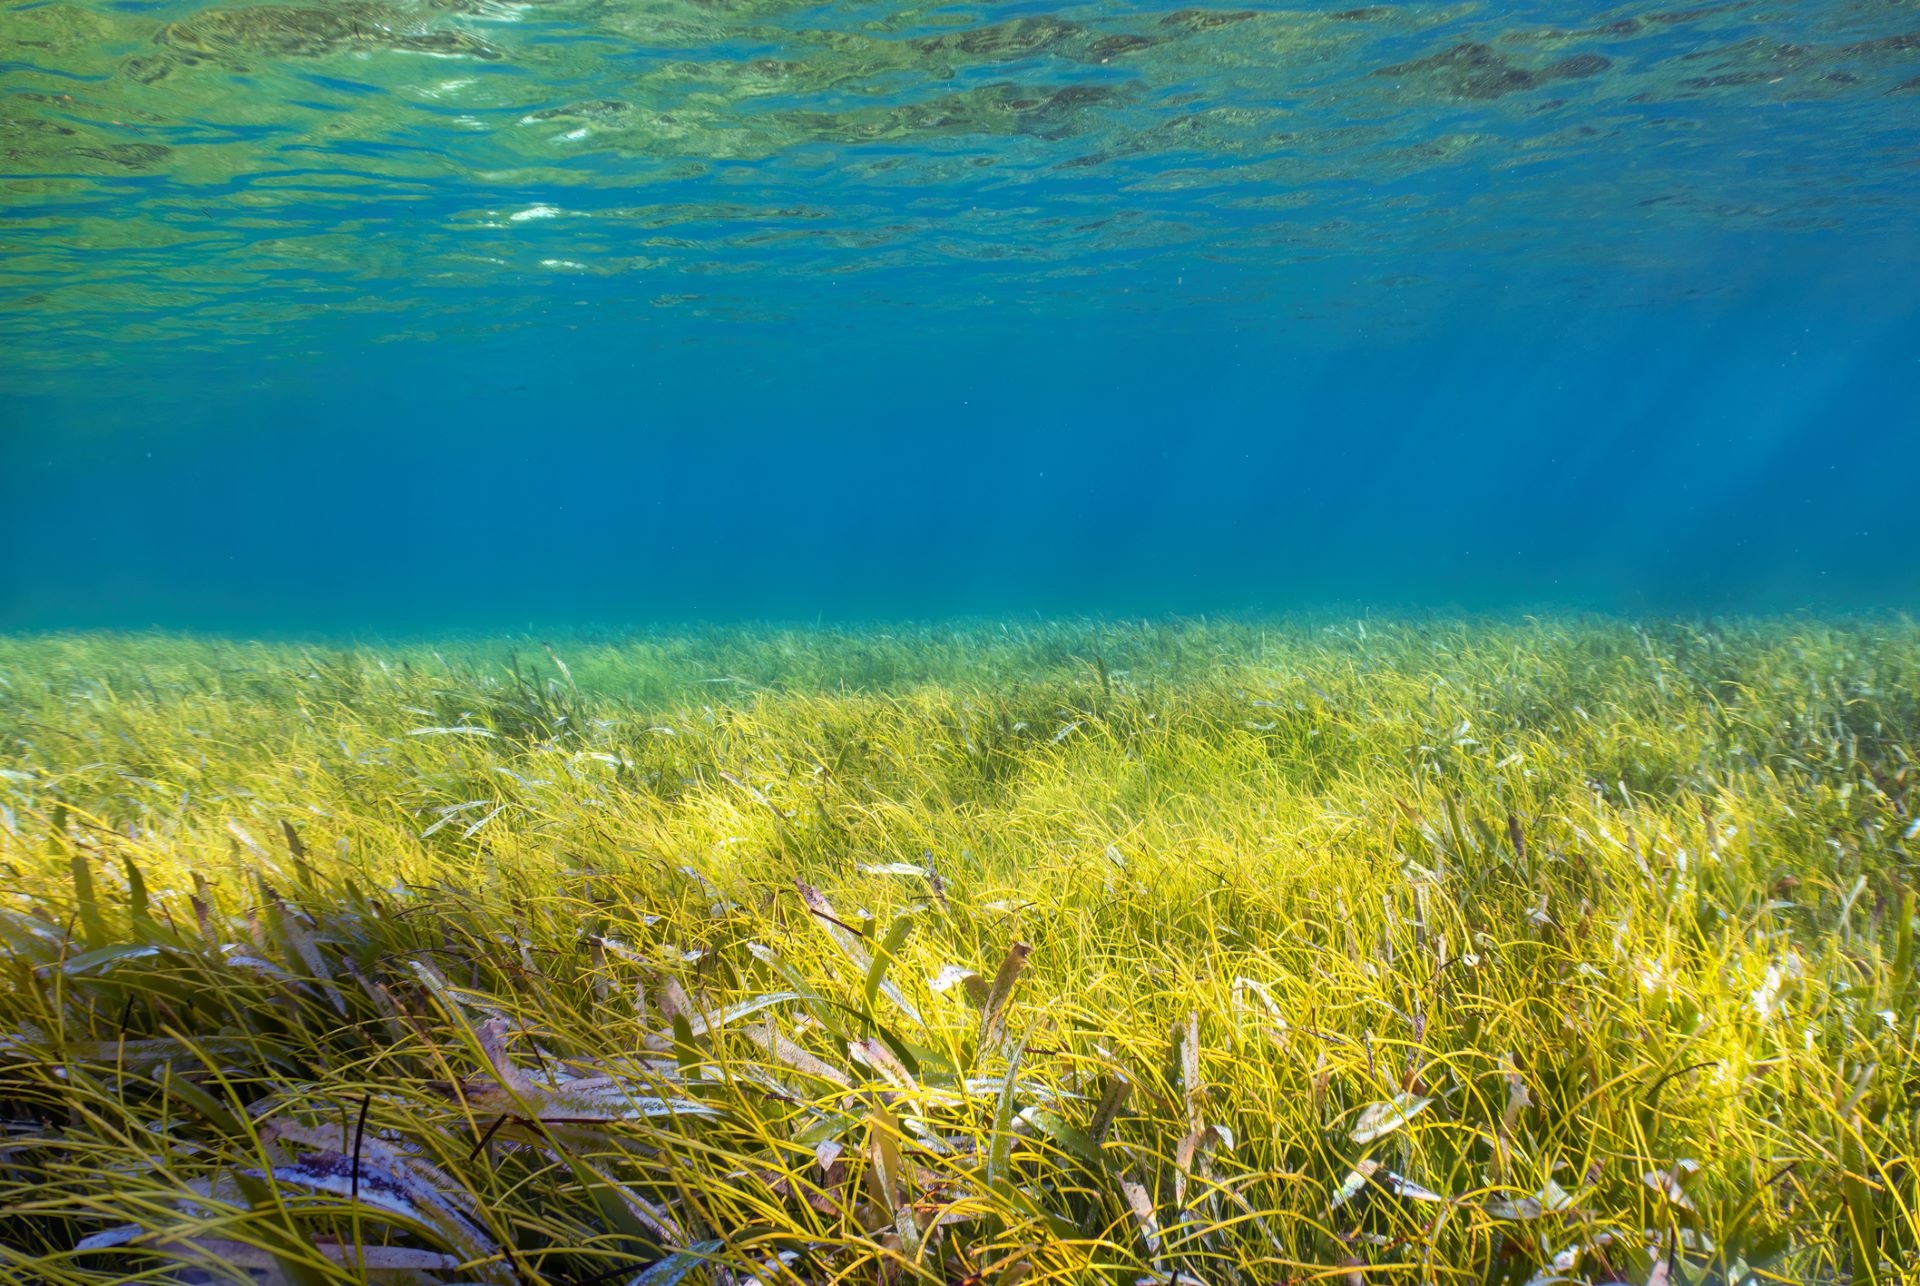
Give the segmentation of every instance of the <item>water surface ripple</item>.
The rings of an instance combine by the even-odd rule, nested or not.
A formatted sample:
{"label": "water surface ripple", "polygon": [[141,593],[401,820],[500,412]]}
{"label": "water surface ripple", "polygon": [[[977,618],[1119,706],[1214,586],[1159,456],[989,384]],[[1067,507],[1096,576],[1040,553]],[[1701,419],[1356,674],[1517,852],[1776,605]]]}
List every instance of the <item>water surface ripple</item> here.
{"label": "water surface ripple", "polygon": [[171,0],[29,2],[0,7],[1,339],[12,374],[73,368],[139,348],[176,353],[296,333],[318,313],[354,317],[364,337],[402,340],[526,326],[575,301],[748,320],[795,316],[823,299],[943,313],[987,303],[1032,309],[1159,306],[1173,296],[1300,315],[1530,272],[1601,296],[1620,279],[1684,296],[1724,288],[1706,248],[1753,233],[1897,246],[1920,242],[1920,190],[1911,181],[1920,93],[1920,12],[1890,3],[1405,4],[1276,8],[1126,3],[813,4],[766,0],[478,0],[202,5]]}

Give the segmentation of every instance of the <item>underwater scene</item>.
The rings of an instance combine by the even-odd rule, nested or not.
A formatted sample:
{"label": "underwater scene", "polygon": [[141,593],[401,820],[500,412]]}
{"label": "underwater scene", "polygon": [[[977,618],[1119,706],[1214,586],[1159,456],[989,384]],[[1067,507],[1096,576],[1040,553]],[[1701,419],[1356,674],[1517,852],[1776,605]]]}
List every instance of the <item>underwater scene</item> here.
{"label": "underwater scene", "polygon": [[1142,0],[0,0],[0,1283],[304,1286],[1920,1286],[1920,6],[1909,0],[1249,5]]}

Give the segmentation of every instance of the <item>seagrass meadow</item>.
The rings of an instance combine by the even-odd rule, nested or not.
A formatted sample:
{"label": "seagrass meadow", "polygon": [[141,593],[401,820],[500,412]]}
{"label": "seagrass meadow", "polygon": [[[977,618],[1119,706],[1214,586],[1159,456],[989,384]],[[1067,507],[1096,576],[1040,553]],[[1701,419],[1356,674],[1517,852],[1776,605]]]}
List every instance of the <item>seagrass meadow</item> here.
{"label": "seagrass meadow", "polygon": [[1911,1282],[1920,1245],[1920,1006],[1913,975],[1920,626],[1898,617],[1660,621],[1564,619],[1084,621],[552,635],[345,646],[96,634],[0,637],[0,1277],[9,1282],[828,1283],[1729,1283]]}

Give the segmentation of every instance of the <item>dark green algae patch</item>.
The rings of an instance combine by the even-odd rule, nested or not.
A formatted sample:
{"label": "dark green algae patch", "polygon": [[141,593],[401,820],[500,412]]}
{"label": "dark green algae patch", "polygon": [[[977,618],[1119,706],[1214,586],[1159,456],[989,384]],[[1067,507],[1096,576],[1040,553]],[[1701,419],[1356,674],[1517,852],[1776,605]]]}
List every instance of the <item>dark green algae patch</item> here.
{"label": "dark green algae patch", "polygon": [[[175,340],[209,344],[311,313],[316,301],[369,308],[364,282],[381,278],[400,308],[432,315],[437,288],[484,286],[509,275],[649,274],[648,296],[729,288],[750,296],[769,277],[860,276],[971,258],[1003,289],[1062,290],[1086,275],[1201,253],[1270,287],[1293,261],[1403,250],[1414,233],[1351,185],[1393,185],[1472,246],[1497,235],[1490,216],[1450,193],[1460,179],[1550,165],[1603,216],[1722,224],[1734,210],[1778,228],[1830,229],[1902,219],[1880,185],[1920,69],[1920,25],[1899,9],[1618,6],[1566,28],[1536,27],[1443,5],[1301,8],[1073,5],[1010,17],[991,6],[931,10],[884,4],[830,10],[779,0],[654,4],[435,0],[401,4],[10,4],[0,10],[0,176],[13,252],[0,274],[0,330],[27,364],[71,358],[146,325]],[[743,190],[760,213],[752,229],[708,228],[640,245],[605,222],[612,209],[736,206]],[[1718,125],[1726,107],[1801,106],[1769,134],[1782,163],[1739,153]],[[408,239],[403,264],[369,249],[381,232]],[[792,226],[777,211],[824,203],[827,218]],[[563,225],[512,217],[537,204],[565,212]],[[270,281],[238,317],[226,305]],[[169,248],[193,244],[191,272]]]}

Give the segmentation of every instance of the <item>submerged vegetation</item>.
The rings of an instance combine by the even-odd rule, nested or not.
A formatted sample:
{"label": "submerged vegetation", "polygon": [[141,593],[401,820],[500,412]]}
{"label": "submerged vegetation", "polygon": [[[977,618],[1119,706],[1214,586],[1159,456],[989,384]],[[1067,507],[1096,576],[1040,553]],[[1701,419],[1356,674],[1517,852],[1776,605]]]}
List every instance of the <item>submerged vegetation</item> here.
{"label": "submerged vegetation", "polygon": [[1192,623],[576,638],[342,649],[96,635],[0,639],[0,1276],[23,1281],[812,1282],[1894,1282],[1920,1255],[1920,1089],[1913,959],[1920,629],[1906,621],[1649,624],[1575,620],[1433,625]]}

